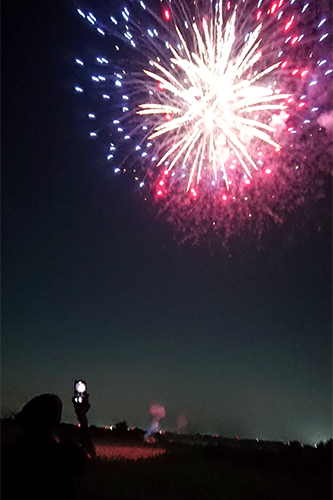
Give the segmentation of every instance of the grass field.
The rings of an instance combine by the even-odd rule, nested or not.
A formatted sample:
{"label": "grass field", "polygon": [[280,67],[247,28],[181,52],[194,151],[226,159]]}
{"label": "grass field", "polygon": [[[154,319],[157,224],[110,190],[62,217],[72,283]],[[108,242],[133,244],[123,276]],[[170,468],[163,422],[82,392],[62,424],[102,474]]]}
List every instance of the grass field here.
{"label": "grass field", "polygon": [[209,449],[208,447],[178,446],[168,449],[140,446],[105,444],[96,446],[97,458],[91,461],[89,468],[84,475],[77,483],[74,495],[75,500],[86,500],[90,499],[101,500],[113,499],[122,500],[201,500],[210,499],[233,500],[327,500],[332,499],[332,480],[330,466],[310,461],[300,463],[296,457],[280,457],[265,455],[258,460],[252,455],[241,456],[224,454],[222,450]]}
{"label": "grass field", "polygon": [[[248,440],[217,439],[196,437],[198,444],[183,442],[184,437],[171,435],[167,438],[163,436],[153,444],[143,443],[143,433],[125,433],[121,439],[109,431],[91,429],[96,451],[96,458],[90,459],[84,470],[74,477],[72,495],[66,499],[83,500],[264,500],[332,500],[332,441],[327,445],[318,446],[318,449],[292,442],[289,447],[282,443],[257,442]],[[4,422],[1,429],[2,463],[4,476],[9,490],[23,482],[21,469],[19,483],[17,479],[16,450],[22,436],[13,422]],[[32,492],[43,478],[42,470],[33,466],[29,454],[29,462],[22,462],[28,467],[26,479],[30,480]],[[59,435],[60,442],[69,443],[75,441],[78,436],[78,427],[64,425]],[[38,455],[38,464],[43,467],[46,458]],[[6,466],[7,457],[13,457],[12,466]],[[42,491],[48,492],[49,484],[46,480],[46,485]],[[47,493],[42,500],[52,498]],[[68,463],[70,469],[72,464],[66,455]],[[15,480],[9,477],[14,471]],[[47,463],[44,472],[48,472]]]}

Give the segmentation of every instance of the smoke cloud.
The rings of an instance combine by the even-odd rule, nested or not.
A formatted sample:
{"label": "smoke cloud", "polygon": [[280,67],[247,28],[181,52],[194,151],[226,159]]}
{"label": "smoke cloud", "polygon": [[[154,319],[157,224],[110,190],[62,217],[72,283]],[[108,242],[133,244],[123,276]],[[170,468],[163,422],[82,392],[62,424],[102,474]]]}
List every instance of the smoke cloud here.
{"label": "smoke cloud", "polygon": [[333,110],[331,110],[321,114],[321,115],[317,120],[318,124],[322,127],[326,129],[327,131],[332,133],[333,131]]}
{"label": "smoke cloud", "polygon": [[178,419],[177,424],[178,432],[183,432],[187,426],[188,425],[188,421],[185,415],[183,414],[181,414]]}
{"label": "smoke cloud", "polygon": [[156,403],[150,405],[149,411],[153,418],[151,423],[145,434],[144,439],[149,440],[152,435],[158,431],[159,421],[163,418],[164,418],[166,413],[165,411],[165,407]]}
{"label": "smoke cloud", "polygon": [[279,133],[285,129],[286,127],[286,122],[290,115],[283,110],[278,114],[273,114],[271,120],[270,125],[274,128],[275,132]]}
{"label": "smoke cloud", "polygon": [[155,421],[158,421],[164,417],[165,417],[165,407],[158,404],[152,404],[149,409],[150,413]]}

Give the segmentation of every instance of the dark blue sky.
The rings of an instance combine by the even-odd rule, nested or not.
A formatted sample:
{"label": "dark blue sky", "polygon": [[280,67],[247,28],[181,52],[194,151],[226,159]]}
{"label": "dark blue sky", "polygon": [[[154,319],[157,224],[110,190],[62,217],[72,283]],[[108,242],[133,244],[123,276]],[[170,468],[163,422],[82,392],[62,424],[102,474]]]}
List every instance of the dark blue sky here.
{"label": "dark blue sky", "polygon": [[63,420],[75,421],[70,401],[74,378],[82,377],[87,381],[91,400],[90,422],[103,426],[117,419],[126,419],[130,424],[144,426],[149,422],[149,405],[155,401],[166,406],[165,428],[175,428],[180,414],[185,414],[194,429],[201,431],[273,439],[297,439],[314,442],[331,437],[332,398],[331,357],[331,196],[301,209],[281,228],[272,230],[261,243],[249,236],[247,243],[236,242],[228,249],[177,244],[171,228],[157,218],[153,207],[142,201],[129,178],[112,177],[103,162],[100,143],[87,141],[78,96],[73,93],[72,62],[82,44],[89,43],[87,32],[72,7],[63,2],[7,2],[3,4],[2,186],[2,414],[18,409],[33,395],[43,392],[57,392],[64,403]]}

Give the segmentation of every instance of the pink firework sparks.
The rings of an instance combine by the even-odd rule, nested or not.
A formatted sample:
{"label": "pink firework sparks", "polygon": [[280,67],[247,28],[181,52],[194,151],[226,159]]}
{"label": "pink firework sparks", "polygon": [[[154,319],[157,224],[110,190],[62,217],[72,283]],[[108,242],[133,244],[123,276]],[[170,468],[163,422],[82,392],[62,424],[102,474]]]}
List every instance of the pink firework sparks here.
{"label": "pink firework sparks", "polygon": [[[261,233],[271,222],[282,223],[286,215],[305,202],[312,202],[322,196],[322,184],[330,169],[330,158],[333,60],[331,48],[332,38],[331,6],[329,2],[270,0],[228,2],[207,0],[191,6],[175,1],[152,10],[140,1],[101,21],[91,12],[78,9],[79,15],[86,20],[98,36],[106,39],[105,49],[111,56],[97,55],[90,82],[93,90],[99,97],[99,113],[87,110],[88,119],[99,125],[89,132],[95,140],[104,121],[110,123],[107,158],[116,174],[131,172],[145,199],[156,203],[157,210],[187,238],[198,240],[204,234],[225,239],[248,230],[252,233]],[[80,59],[75,60],[80,69],[93,66]],[[91,89],[78,84],[75,89],[80,95]]]}

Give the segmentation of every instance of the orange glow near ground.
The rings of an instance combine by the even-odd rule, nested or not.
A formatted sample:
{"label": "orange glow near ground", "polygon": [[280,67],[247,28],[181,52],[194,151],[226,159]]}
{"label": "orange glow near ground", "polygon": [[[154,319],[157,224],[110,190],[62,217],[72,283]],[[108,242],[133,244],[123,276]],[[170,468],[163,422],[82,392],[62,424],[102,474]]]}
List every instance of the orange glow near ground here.
{"label": "orange glow near ground", "polygon": [[97,457],[109,460],[130,460],[134,461],[142,459],[154,458],[161,455],[165,453],[165,449],[157,448],[153,448],[137,446],[113,446],[109,445],[97,444],[96,446],[95,444],[96,454]]}

